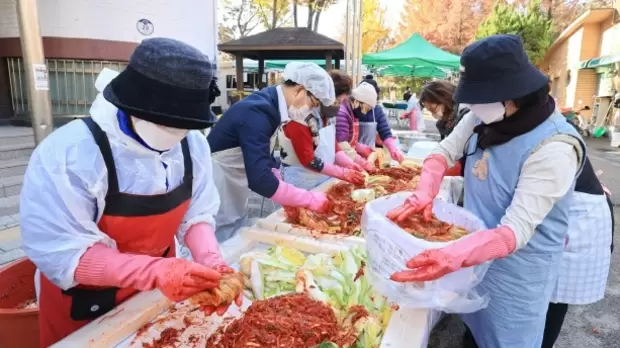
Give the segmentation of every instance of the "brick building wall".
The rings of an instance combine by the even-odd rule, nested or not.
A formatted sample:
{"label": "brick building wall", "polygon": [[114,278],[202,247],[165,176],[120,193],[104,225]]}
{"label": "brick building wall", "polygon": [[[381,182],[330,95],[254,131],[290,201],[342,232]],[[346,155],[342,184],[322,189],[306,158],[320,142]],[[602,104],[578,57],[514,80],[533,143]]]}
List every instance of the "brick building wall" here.
{"label": "brick building wall", "polygon": [[[592,107],[594,102],[594,95],[596,94],[597,80],[597,75],[594,69],[578,69],[577,66],[580,62],[600,56],[600,49],[601,25],[597,23],[585,25],[583,28],[583,36],[581,44],[581,48],[578,62],[571,66],[573,75],[576,76],[575,83],[574,97],[570,105],[576,108],[582,107],[586,105]],[[583,114],[587,117],[591,116],[588,114]]]}
{"label": "brick building wall", "polygon": [[[587,20],[581,25],[574,29],[570,34],[553,44],[542,65],[549,73],[552,83],[552,93],[556,99],[559,107],[568,107],[579,108],[586,105],[593,107],[594,97],[597,93],[598,77],[594,69],[580,69],[580,62],[606,55],[620,53],[620,23],[616,22],[616,17],[611,10],[605,10],[609,12],[609,17],[599,16],[600,20]],[[591,116],[589,112],[583,112],[586,119]]]}

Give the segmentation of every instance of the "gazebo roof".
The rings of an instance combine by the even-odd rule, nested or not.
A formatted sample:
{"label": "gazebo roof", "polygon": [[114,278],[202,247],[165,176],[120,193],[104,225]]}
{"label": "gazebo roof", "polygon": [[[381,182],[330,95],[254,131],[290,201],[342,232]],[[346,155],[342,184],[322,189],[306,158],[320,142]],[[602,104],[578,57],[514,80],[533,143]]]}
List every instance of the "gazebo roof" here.
{"label": "gazebo roof", "polygon": [[230,54],[244,56],[242,57],[256,60],[261,59],[325,59],[326,52],[331,52],[333,59],[342,59],[344,56],[344,45],[340,42],[306,28],[282,27],[260,33],[235,40],[232,40],[218,45],[219,50]]}

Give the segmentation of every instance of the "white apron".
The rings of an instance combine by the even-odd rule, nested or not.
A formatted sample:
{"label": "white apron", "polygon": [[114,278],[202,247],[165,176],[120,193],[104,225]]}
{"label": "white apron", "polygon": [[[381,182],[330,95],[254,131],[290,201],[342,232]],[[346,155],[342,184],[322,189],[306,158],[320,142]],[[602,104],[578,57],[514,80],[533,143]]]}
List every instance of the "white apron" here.
{"label": "white apron", "polygon": [[370,111],[372,112],[372,116],[373,122],[363,122],[359,121],[359,135],[358,142],[365,145],[369,146],[374,149],[375,147],[375,142],[377,131],[377,124],[375,119],[374,108]]}
{"label": "white apron", "polygon": [[593,303],[604,297],[610,265],[611,252],[610,248],[612,235],[611,214],[605,195],[596,195],[580,192],[574,192],[569,214],[569,221],[567,241],[560,265],[558,277],[550,302],[577,305],[583,305]]}
{"label": "white apron", "polygon": [[[242,228],[247,226],[248,218],[248,203],[251,191],[248,185],[246,170],[243,159],[241,147],[237,147],[213,153],[212,152],[213,174],[214,183],[218,190],[221,202],[219,210],[215,217],[216,225],[216,236],[219,243],[223,242],[231,238]],[[277,130],[271,137],[270,152],[274,149]]]}
{"label": "white apron", "polygon": [[[289,166],[282,166],[281,172],[284,181],[302,189],[310,190],[318,186],[330,178],[329,177],[304,167],[299,162],[295,164],[291,163],[285,163]],[[335,158],[336,134],[335,125],[330,125],[319,129],[319,143],[314,152],[316,157],[322,159],[324,163],[334,164]],[[285,147],[284,142],[290,142],[290,140],[284,136],[278,138],[283,148]]]}

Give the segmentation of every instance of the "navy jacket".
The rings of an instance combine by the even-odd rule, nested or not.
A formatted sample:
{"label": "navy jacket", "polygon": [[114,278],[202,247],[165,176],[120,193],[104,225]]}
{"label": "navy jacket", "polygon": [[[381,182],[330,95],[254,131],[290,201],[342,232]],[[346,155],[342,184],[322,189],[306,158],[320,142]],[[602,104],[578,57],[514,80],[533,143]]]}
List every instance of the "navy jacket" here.
{"label": "navy jacket", "polygon": [[[279,181],[272,172],[272,168],[277,168],[277,163],[270,151],[270,138],[276,131],[280,123],[280,117],[276,87],[268,87],[254,93],[231,106],[212,128],[207,137],[212,153],[234,148],[241,147],[246,172],[250,189],[264,197],[270,198],[274,195],[279,185]],[[227,197],[221,197],[223,201]]]}
{"label": "navy jacket", "polygon": [[[381,106],[377,104],[374,108],[374,117],[377,124],[377,132],[379,136],[382,141],[391,137],[392,137],[391,129],[387,120],[387,118]],[[365,114],[357,113],[356,114],[360,122],[372,122],[373,120],[372,110]]]}

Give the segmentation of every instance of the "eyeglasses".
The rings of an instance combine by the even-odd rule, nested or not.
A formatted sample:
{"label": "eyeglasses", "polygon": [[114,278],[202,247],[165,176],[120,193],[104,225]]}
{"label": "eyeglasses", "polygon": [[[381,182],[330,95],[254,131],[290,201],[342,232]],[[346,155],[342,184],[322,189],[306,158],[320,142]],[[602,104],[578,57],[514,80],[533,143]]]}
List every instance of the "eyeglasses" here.
{"label": "eyeglasses", "polygon": [[306,93],[310,100],[312,105],[311,107],[313,108],[320,107],[321,103],[320,102],[312,93],[307,90],[306,89]]}

